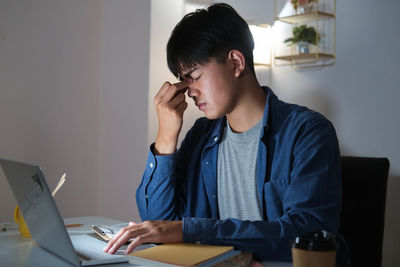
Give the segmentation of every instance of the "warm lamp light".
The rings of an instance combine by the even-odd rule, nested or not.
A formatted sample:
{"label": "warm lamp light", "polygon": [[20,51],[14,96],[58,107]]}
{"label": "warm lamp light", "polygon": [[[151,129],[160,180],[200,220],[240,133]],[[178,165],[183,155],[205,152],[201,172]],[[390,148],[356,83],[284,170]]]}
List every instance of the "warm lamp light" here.
{"label": "warm lamp light", "polygon": [[255,65],[261,65],[270,66],[271,62],[271,53],[272,41],[271,26],[266,24],[261,25],[249,25],[250,30],[253,36],[254,41],[255,45],[253,52],[254,62]]}

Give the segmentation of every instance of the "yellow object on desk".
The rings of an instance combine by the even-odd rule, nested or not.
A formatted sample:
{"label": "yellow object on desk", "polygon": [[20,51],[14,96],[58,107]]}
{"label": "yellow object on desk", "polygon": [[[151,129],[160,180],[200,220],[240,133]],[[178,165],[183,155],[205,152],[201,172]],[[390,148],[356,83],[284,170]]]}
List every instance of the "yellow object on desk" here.
{"label": "yellow object on desk", "polygon": [[17,222],[19,226],[18,228],[21,235],[21,236],[25,237],[29,237],[30,238],[31,236],[28,228],[21,212],[18,206],[18,204],[15,208],[14,214],[14,218],[15,222]]}

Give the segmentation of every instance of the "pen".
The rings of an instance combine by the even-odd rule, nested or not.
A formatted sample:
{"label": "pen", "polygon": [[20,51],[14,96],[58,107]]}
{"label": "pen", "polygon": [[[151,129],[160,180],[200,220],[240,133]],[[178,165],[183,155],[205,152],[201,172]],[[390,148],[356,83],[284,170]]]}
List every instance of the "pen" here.
{"label": "pen", "polygon": [[82,224],[69,224],[65,225],[65,227],[69,228],[76,227],[80,227],[84,225]]}
{"label": "pen", "polygon": [[96,225],[92,225],[93,230],[95,230],[98,234],[105,235],[106,235],[106,233],[98,227]]}
{"label": "pen", "polygon": [[91,226],[94,231],[101,237],[105,240],[107,241],[111,240],[111,237],[107,235],[107,233],[105,232],[99,227],[95,225],[93,225]]}

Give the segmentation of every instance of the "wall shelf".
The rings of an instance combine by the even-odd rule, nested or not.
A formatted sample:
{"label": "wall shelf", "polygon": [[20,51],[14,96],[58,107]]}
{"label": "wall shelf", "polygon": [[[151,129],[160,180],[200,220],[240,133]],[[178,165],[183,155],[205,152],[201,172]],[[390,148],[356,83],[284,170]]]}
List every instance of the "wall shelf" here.
{"label": "wall shelf", "polygon": [[294,15],[282,17],[276,17],[275,20],[293,24],[294,23],[305,23],[310,21],[314,21],[320,19],[331,19],[335,18],[335,14],[319,11],[314,12],[305,14]]}
{"label": "wall shelf", "polygon": [[[277,29],[277,38],[274,51],[274,61],[276,66],[281,66],[290,65],[294,68],[306,68],[330,66],[334,64],[336,57],[336,0],[315,0],[297,7],[297,10],[293,5],[291,0],[275,0],[274,5],[275,12],[274,13],[275,21],[281,24],[273,26]],[[316,40],[310,44],[308,51],[300,50],[295,43],[288,45],[284,41],[293,35],[293,29],[302,25],[314,28],[316,32]]]}
{"label": "wall shelf", "polygon": [[317,59],[315,60],[322,59],[334,59],[335,57],[335,56],[331,54],[319,53],[311,53],[307,54],[298,54],[283,56],[276,56],[275,59],[290,61],[295,60],[300,60]]}

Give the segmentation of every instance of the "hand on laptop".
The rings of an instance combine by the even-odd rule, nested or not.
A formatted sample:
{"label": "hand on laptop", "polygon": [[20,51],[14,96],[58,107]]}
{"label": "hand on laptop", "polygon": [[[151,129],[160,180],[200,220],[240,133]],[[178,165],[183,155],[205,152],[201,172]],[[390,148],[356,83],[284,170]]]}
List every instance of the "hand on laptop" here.
{"label": "hand on laptop", "polygon": [[125,254],[129,254],[138,246],[145,243],[178,243],[183,241],[182,232],[182,221],[147,221],[140,223],[129,222],[129,226],[123,228],[109,241],[107,245],[103,250],[108,253],[113,254],[132,237],[136,239],[130,243],[126,249]]}

